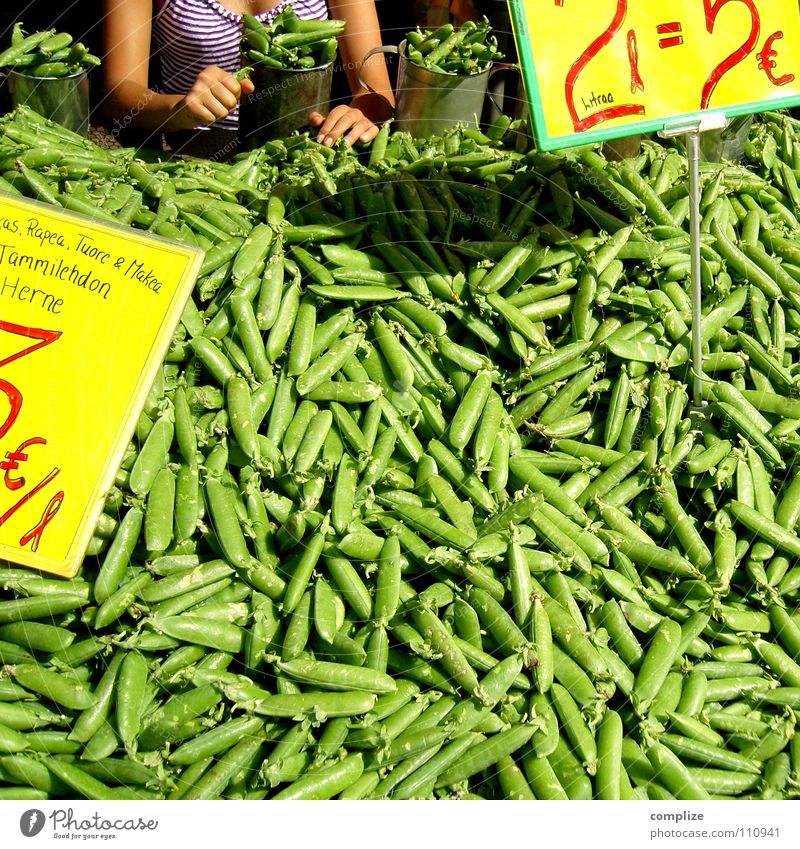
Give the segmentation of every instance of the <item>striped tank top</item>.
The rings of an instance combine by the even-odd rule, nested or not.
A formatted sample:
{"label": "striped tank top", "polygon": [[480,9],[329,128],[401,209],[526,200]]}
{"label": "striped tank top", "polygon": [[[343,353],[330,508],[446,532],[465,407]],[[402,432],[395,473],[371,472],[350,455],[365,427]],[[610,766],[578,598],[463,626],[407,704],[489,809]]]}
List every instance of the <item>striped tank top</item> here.
{"label": "striped tank top", "polygon": [[[240,46],[241,34],[241,16],[225,7],[215,0],[163,0],[153,24],[153,42],[160,69],[160,77],[157,88],[163,94],[187,94],[202,69],[214,65],[234,74],[241,66]],[[298,17],[306,19],[324,19],[328,17],[325,0],[293,0],[292,5]],[[267,24],[289,4],[289,0],[280,0],[274,8],[255,17]],[[224,119],[214,124],[214,128],[236,129],[238,122],[238,108]]]}

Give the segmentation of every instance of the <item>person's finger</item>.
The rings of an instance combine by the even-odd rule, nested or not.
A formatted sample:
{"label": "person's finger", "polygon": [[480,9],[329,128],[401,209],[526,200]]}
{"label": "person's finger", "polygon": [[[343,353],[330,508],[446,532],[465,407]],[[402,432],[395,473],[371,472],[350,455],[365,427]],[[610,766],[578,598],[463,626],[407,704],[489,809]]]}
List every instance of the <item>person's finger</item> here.
{"label": "person's finger", "polygon": [[348,109],[346,113],[342,115],[336,123],[326,134],[322,142],[326,146],[332,146],[338,138],[349,130],[357,123],[361,120],[363,120],[363,116],[360,110],[356,110]]}
{"label": "person's finger", "polygon": [[214,92],[214,95],[224,108],[229,112],[237,107],[239,100],[238,96],[233,95],[229,90],[226,90],[221,92]]}
{"label": "person's finger", "polygon": [[251,79],[243,79],[241,83],[241,95],[248,96],[255,91],[255,86]]}
{"label": "person's finger", "polygon": [[226,74],[222,69],[216,66],[208,66],[198,74],[194,85],[201,89],[210,89],[214,84],[223,79]]}
{"label": "person's finger", "polygon": [[[223,82],[218,83],[209,90],[209,94],[224,108],[229,112],[235,108],[238,102],[238,94],[234,94],[232,90]],[[237,87],[238,90],[238,82]]]}
{"label": "person's finger", "polygon": [[218,85],[223,87],[229,91],[238,99],[241,92],[241,86],[238,80],[231,74],[227,74],[219,80],[217,84]]}
{"label": "person's finger", "polygon": [[350,107],[343,105],[335,108],[329,113],[319,130],[317,137],[317,141],[321,141],[329,134],[340,119],[350,111]]}
{"label": "person's finger", "polygon": [[223,79],[225,77],[230,75],[229,73],[219,66],[215,65],[209,65],[200,73],[206,76],[211,80]]}
{"label": "person's finger", "polygon": [[308,119],[311,126],[317,127],[324,122],[324,117],[320,113],[316,112],[312,112],[308,114]]}
{"label": "person's finger", "polygon": [[211,110],[209,109],[201,102],[194,100],[190,102],[187,102],[184,108],[186,113],[190,116],[194,126],[199,126],[203,124],[207,124],[214,123],[217,119]]}
{"label": "person's finger", "polygon": [[372,137],[367,133],[373,128],[377,134],[377,129],[373,123],[367,118],[363,118],[354,125],[346,134],[345,139],[348,145],[351,146],[357,141],[367,141]]}
{"label": "person's finger", "polygon": [[367,143],[371,141],[376,137],[379,132],[379,127],[373,123],[367,129],[360,137],[359,140],[363,143]]}
{"label": "person's finger", "polygon": [[224,105],[210,92],[208,92],[202,102],[206,109],[214,115],[214,121],[220,120],[228,115],[230,110]]}
{"label": "person's finger", "polygon": [[322,142],[325,137],[332,129],[334,127],[341,116],[343,111],[346,111],[346,108],[336,107],[324,119],[318,130],[317,141]]}

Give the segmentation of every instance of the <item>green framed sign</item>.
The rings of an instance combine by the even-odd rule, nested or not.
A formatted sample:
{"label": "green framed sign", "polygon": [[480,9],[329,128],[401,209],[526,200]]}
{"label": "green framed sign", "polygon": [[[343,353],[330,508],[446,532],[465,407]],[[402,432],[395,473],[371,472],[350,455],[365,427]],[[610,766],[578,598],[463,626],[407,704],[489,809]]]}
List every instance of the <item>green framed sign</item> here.
{"label": "green framed sign", "polygon": [[707,118],[720,125],[723,118],[800,105],[800,4],[793,0],[583,0],[507,0],[538,147],[546,151],[683,126],[702,125]]}

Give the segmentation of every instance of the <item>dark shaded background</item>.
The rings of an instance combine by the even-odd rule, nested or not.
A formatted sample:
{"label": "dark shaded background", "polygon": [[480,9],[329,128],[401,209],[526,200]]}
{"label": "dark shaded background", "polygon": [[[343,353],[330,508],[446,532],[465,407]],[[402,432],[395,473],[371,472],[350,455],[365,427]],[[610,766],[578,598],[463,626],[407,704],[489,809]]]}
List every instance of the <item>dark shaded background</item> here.
{"label": "dark shaded background", "polygon": [[[58,3],[51,0],[4,0],[0,5],[0,50],[8,46],[13,25],[17,20],[21,20],[27,33],[52,28],[68,32],[78,41],[83,41],[97,56],[102,54],[102,0],[62,0]],[[4,84],[0,88],[0,111],[5,112],[11,107]],[[101,92],[101,81],[95,71],[90,78],[93,102],[96,98],[95,92]]]}
{"label": "dark shaded background", "polygon": [[[53,26],[69,32],[92,47],[98,54],[101,49],[101,32],[102,0],[6,0],[0,4],[0,44],[7,43],[11,27],[16,20],[21,19],[30,31],[46,28]],[[407,30],[415,25],[412,0],[375,0],[381,24],[384,44],[398,44]],[[507,42],[508,28],[508,14],[506,0],[477,0],[476,5],[479,12],[488,16],[497,30],[498,40]],[[504,44],[500,46],[510,46],[513,52],[513,45]]]}
{"label": "dark shaded background", "polygon": [[[0,50],[8,44],[14,21],[21,20],[28,32],[51,28],[69,32],[76,40],[82,41],[96,54],[102,56],[102,0],[1,0],[0,5]],[[399,44],[407,31],[416,25],[413,0],[375,0],[382,31],[382,40],[385,45]],[[476,0],[477,11],[488,16],[494,28],[500,46],[512,62],[515,57],[513,41],[511,37],[506,0]],[[334,79],[332,98],[333,103],[345,101],[351,96],[344,72],[338,71]],[[95,69],[90,78],[93,106],[99,103],[102,97],[102,81],[99,69]],[[396,63],[392,57],[387,57],[390,74],[394,85],[396,73]],[[93,123],[103,123],[103,115],[96,112],[92,118]],[[0,102],[3,111],[8,108],[6,103]]]}
{"label": "dark shaded background", "polygon": [[[28,33],[53,27],[70,33],[77,40],[83,41],[96,55],[102,55],[102,0],[63,0],[59,2],[48,0],[7,0],[0,4],[0,48],[8,44],[11,28],[16,20],[22,20]],[[382,28],[384,44],[397,44],[403,37],[406,31],[415,25],[412,0],[375,0]]]}
{"label": "dark shaded background", "polygon": [[51,0],[5,0],[0,6],[0,42],[4,47],[8,43],[11,28],[16,20],[22,20],[27,30],[31,32],[52,27],[68,32],[91,47],[93,52],[99,53],[101,49],[101,36],[102,0],[62,0],[58,3]]}

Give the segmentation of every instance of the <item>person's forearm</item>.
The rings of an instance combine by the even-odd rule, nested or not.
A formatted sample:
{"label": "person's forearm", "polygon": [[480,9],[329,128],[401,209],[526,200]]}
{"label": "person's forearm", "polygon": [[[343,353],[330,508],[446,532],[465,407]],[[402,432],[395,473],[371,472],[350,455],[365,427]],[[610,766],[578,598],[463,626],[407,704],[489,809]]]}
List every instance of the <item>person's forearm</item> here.
{"label": "person's forearm", "polygon": [[390,104],[394,105],[394,97],[383,55],[372,56],[362,67],[362,60],[368,51],[382,45],[379,23],[374,0],[327,0],[331,17],[347,20],[347,26],[339,42],[341,57],[351,90],[354,96],[365,91],[359,83],[359,73],[372,90],[382,95]]}
{"label": "person's forearm", "polygon": [[107,95],[106,112],[115,124],[127,127],[131,126],[148,131],[161,131],[168,132],[182,129],[179,112],[177,108],[182,99],[182,95],[169,95],[157,93],[147,87],[133,81],[127,80],[121,82]]}

